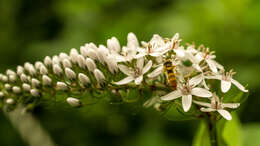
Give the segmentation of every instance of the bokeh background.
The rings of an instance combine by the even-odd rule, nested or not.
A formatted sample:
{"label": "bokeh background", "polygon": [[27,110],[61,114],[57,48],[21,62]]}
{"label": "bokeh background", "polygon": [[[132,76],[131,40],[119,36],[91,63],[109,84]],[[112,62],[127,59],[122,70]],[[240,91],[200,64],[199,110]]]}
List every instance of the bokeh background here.
{"label": "bokeh background", "polygon": [[[202,44],[216,50],[217,60],[229,69],[233,69],[238,72],[234,78],[239,80],[243,84],[249,84],[250,94],[247,102],[243,104],[238,113],[242,124],[244,145],[251,146],[260,145],[260,116],[259,112],[260,100],[260,50],[259,46],[260,38],[260,0],[254,0],[147,0],[23,0],[0,0],[0,71],[4,72],[8,67],[13,69],[27,61],[33,62],[42,59],[47,55],[53,55],[63,52],[67,52],[72,48],[78,48],[85,43],[92,42],[99,44],[106,44],[106,40],[115,35],[122,44],[126,43],[127,32],[134,32],[140,40],[148,40],[156,33],[166,37],[172,37],[174,33],[179,32],[183,42]],[[151,109],[143,109],[138,105],[127,104],[123,105],[112,105],[102,102],[82,109],[73,109],[63,103],[53,106],[43,105],[35,109],[33,113],[48,132],[57,145],[66,146],[95,146],[134,146],[187,146],[191,145],[193,136],[197,126],[197,121],[181,122],[174,122],[168,121]],[[27,145],[3,113],[0,113],[0,146],[6,146]]]}

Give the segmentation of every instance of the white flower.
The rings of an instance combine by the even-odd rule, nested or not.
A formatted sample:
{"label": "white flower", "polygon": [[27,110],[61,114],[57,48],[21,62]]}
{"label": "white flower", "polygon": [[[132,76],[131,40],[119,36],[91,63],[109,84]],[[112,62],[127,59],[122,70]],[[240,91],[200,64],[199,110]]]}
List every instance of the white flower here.
{"label": "white flower", "polygon": [[[211,99],[211,103],[196,101],[192,101],[195,103],[199,105],[204,106],[204,107],[200,109],[203,112],[212,112],[216,111],[227,120],[231,120],[232,118],[231,114],[226,110],[223,108],[230,108],[234,109],[239,107],[240,105],[240,103],[221,103],[223,102],[219,100],[219,97],[214,94],[212,98]],[[205,107],[207,108],[204,108]]]}
{"label": "white flower", "polygon": [[201,83],[202,83],[203,86],[208,90],[209,90],[209,88],[206,83],[204,73],[203,72],[199,74],[200,75],[195,76],[189,80],[189,84],[197,85]]}
{"label": "white flower", "polygon": [[37,87],[40,85],[40,81],[38,79],[32,78],[31,83],[32,83],[32,87],[36,88]]}
{"label": "white flower", "polygon": [[69,59],[66,58],[62,60],[62,64],[65,69],[67,67],[70,68],[72,67],[72,65]]}
{"label": "white flower", "polygon": [[180,87],[176,89],[178,90],[173,91],[170,93],[166,95],[161,97],[162,100],[167,100],[165,101],[171,100],[178,99],[176,98],[182,97],[182,105],[185,112],[186,112],[190,109],[192,102],[192,95],[200,97],[205,97],[207,98],[212,96],[212,93],[209,91],[203,88],[202,88],[191,86],[188,83],[187,85],[183,85]]}
{"label": "white flower", "polygon": [[248,89],[247,91],[243,85],[242,85],[237,81],[232,78],[232,75],[236,74],[231,70],[228,72],[224,73],[221,75],[218,74],[214,76],[207,76],[204,78],[211,79],[216,79],[221,80],[221,89],[223,93],[229,92],[228,91],[231,87],[232,82],[235,86],[237,86],[241,91],[246,92],[248,92]]}
{"label": "white flower", "polygon": [[73,63],[77,63],[78,61],[78,55],[79,55],[78,51],[74,48],[72,48],[70,52],[70,58],[72,62]]}
{"label": "white flower", "polygon": [[135,84],[138,85],[142,82],[143,78],[143,75],[150,70],[150,69],[152,65],[152,61],[150,60],[144,67],[144,58],[138,58],[136,64],[136,68],[130,68],[124,65],[121,65],[123,64],[118,65],[119,69],[125,74],[129,76],[125,78],[120,81],[116,82],[115,83],[115,84],[120,85],[126,84],[132,82],[130,81],[135,81]]}
{"label": "white flower", "polygon": [[60,76],[61,75],[63,71],[61,67],[59,66],[61,65],[55,64],[53,66],[53,73],[56,75]]}
{"label": "white flower", "polygon": [[41,65],[40,68],[40,73],[43,75],[48,73],[48,72],[47,68],[43,65]]}
{"label": "white flower", "polygon": [[142,57],[146,55],[151,55],[149,56],[157,57],[161,56],[166,53],[170,50],[171,44],[169,43],[165,43],[165,42],[159,35],[155,34],[149,43],[148,42],[145,48],[138,48],[137,51],[139,52],[136,56],[136,58],[138,58]]}
{"label": "white flower", "polygon": [[4,93],[0,91],[0,98],[4,97]]}
{"label": "white flower", "polygon": [[9,104],[14,104],[15,102],[12,98],[8,98],[7,100],[6,98],[6,103]]}
{"label": "white flower", "polygon": [[90,58],[87,58],[85,62],[86,65],[89,71],[92,72],[96,69],[96,65],[94,61]]}
{"label": "white flower", "polygon": [[221,70],[225,69],[223,67],[223,66],[219,64],[219,63],[214,60],[216,57],[214,54],[213,56],[213,52],[209,52],[209,51],[208,47],[205,51],[204,49],[203,52],[200,52],[195,55],[196,61],[198,65],[202,60],[205,60],[208,65],[210,69],[213,73],[217,73],[219,68]]}

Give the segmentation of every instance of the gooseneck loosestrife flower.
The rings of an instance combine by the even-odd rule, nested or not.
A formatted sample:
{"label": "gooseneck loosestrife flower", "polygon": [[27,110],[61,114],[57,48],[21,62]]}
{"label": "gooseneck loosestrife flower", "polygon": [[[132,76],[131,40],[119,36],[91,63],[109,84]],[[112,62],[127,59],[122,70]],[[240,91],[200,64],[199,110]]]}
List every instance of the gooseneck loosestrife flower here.
{"label": "gooseneck loosestrife flower", "polygon": [[[118,39],[114,37],[107,40],[107,46],[103,45],[96,45],[93,43],[87,43],[79,47],[79,49],[72,48],[68,54],[63,52],[52,57],[46,56],[42,62],[38,61],[34,64],[26,62],[23,66],[19,65],[16,70],[12,70],[8,69],[5,74],[0,74],[0,107],[11,109],[22,103],[25,107],[30,104],[37,104],[41,98],[45,97],[53,98],[57,95],[65,96],[62,101],[66,101],[70,105],[74,107],[84,106],[90,104],[82,98],[97,97],[111,98],[111,103],[115,97],[120,98],[115,101],[123,101],[128,102],[133,101],[127,99],[130,92],[134,96],[143,99],[145,107],[153,106],[160,112],[165,112],[173,105],[180,107],[179,112],[187,113],[198,113],[195,117],[207,116],[205,112],[215,113],[216,111],[227,120],[232,120],[231,113],[227,109],[234,109],[239,107],[239,103],[232,103],[240,101],[233,101],[232,98],[226,99],[225,95],[231,88],[231,84],[233,84],[244,93],[249,91],[231,76],[235,75],[233,71],[225,72],[225,68],[216,61],[216,57],[213,52],[203,46],[196,47],[193,43],[186,46],[181,45],[181,40],[178,33],[171,38],[163,38],[155,33],[149,42],[142,41],[140,44],[134,33],[129,33],[127,37],[127,46],[120,45]],[[167,75],[164,63],[168,59],[172,64],[171,76]],[[169,80],[176,82],[176,89],[170,87]],[[230,103],[223,103],[218,97],[222,97]],[[216,86],[220,79],[221,87]],[[220,88],[222,92],[217,92]],[[151,94],[147,94],[148,89]]]}

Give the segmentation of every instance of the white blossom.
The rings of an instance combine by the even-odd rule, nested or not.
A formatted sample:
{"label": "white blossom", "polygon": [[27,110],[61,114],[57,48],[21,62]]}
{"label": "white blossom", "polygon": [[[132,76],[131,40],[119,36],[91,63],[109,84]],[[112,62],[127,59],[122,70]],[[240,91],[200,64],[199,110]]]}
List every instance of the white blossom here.
{"label": "white blossom", "polygon": [[204,78],[211,79],[216,79],[221,81],[221,89],[223,93],[224,93],[228,92],[231,87],[232,82],[235,86],[237,86],[241,91],[246,92],[248,92],[248,89],[247,91],[243,85],[242,85],[237,81],[232,78],[232,75],[235,74],[231,69],[230,71],[225,73],[224,71],[222,75],[218,74],[213,76],[207,76]]}
{"label": "white blossom", "polygon": [[17,75],[19,75],[19,76],[24,73],[24,68],[21,66],[17,66]]}
{"label": "white blossom", "polygon": [[84,56],[80,55],[78,55],[77,58],[77,62],[80,68],[84,69],[85,67],[85,60]]}
{"label": "white blossom", "polygon": [[214,94],[213,93],[213,97],[211,99],[211,103],[204,102],[198,101],[192,101],[195,103],[202,106],[205,106],[200,109],[203,112],[214,112],[216,111],[227,120],[231,120],[232,118],[231,114],[226,110],[223,108],[229,108],[234,109],[239,107],[240,105],[240,103],[224,103],[218,99],[220,98]]}
{"label": "white blossom", "polygon": [[4,93],[0,91],[0,98],[4,97]]}
{"label": "white blossom", "polygon": [[120,44],[117,38],[116,37],[112,37],[112,38],[107,40],[107,46],[110,51],[115,52],[120,52],[121,49]]}
{"label": "white blossom", "polygon": [[48,72],[47,68],[43,65],[41,65],[40,69],[40,73],[43,75],[48,73]]}
{"label": "white blossom", "polygon": [[136,67],[134,68],[130,68],[124,65],[120,64],[118,66],[121,71],[129,77],[127,77],[117,82],[115,82],[115,84],[120,85],[127,84],[133,81],[135,81],[135,84],[138,85],[143,81],[143,75],[149,71],[152,66],[152,61],[150,60],[144,67],[144,58],[139,58],[138,60],[137,58]]}
{"label": "white blossom", "polygon": [[11,85],[7,83],[5,84],[4,85],[5,89],[7,90],[11,90]]}
{"label": "white blossom", "polygon": [[161,99],[167,101],[176,99],[180,97],[182,97],[182,105],[185,112],[189,111],[190,108],[192,103],[192,96],[194,96],[208,98],[212,96],[212,93],[209,91],[203,88],[196,87],[192,85],[186,84],[184,84],[177,88],[177,90],[175,90],[166,95],[162,96]]}

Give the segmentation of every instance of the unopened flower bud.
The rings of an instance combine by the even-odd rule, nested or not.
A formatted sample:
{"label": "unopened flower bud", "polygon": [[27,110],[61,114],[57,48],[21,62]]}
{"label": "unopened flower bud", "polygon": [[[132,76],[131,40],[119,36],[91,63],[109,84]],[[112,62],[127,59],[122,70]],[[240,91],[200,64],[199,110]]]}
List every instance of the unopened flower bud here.
{"label": "unopened flower bud", "polygon": [[60,60],[58,56],[56,55],[52,57],[52,65],[56,64],[60,64]]}
{"label": "unopened flower bud", "polygon": [[53,66],[53,70],[54,74],[59,75],[57,76],[61,75],[63,70],[62,69],[60,66],[61,65],[55,64]]}
{"label": "unopened flower bud", "polygon": [[76,57],[79,55],[78,51],[74,48],[72,48],[70,52],[70,56],[72,63],[77,63],[78,58]]}
{"label": "unopened flower bud", "polygon": [[87,57],[87,52],[88,52],[86,47],[85,46],[81,46],[80,49],[80,53],[85,57]]}
{"label": "unopened flower bud", "polygon": [[86,61],[86,65],[89,71],[93,72],[94,70],[95,68],[96,70],[96,65],[94,61],[90,58],[87,58]]}
{"label": "unopened flower bud", "polygon": [[138,39],[137,38],[135,34],[131,32],[129,34],[128,32],[127,41],[127,46],[129,47],[133,47],[137,48],[139,45]]}
{"label": "unopened flower bud", "polygon": [[15,74],[11,74],[10,76],[9,74],[9,81],[11,82],[15,82],[17,77]]}
{"label": "unopened flower bud", "polygon": [[84,85],[86,85],[90,83],[90,79],[84,74],[83,73],[79,73],[78,76],[79,81]]}
{"label": "unopened flower bud", "polygon": [[117,38],[116,37],[112,37],[112,38],[107,40],[107,45],[108,49],[112,51],[119,52],[120,50],[120,44]]}
{"label": "unopened flower bud", "polygon": [[30,92],[32,96],[37,97],[40,95],[38,90],[36,89],[31,89]]}
{"label": "unopened flower bud", "polygon": [[104,74],[98,69],[95,69],[94,71],[94,75],[98,83],[100,83],[100,84],[104,82],[105,78]]}
{"label": "unopened flower bud", "polygon": [[22,82],[28,82],[28,79],[26,75],[25,74],[21,74],[20,79]]}
{"label": "unopened flower bud", "polygon": [[25,83],[23,83],[22,86],[23,90],[29,92],[31,90],[31,86],[29,84]]}
{"label": "unopened flower bud", "polygon": [[51,77],[50,79],[47,75],[43,75],[42,77],[43,85],[47,86],[51,85],[51,81],[52,83]]}
{"label": "unopened flower bud", "polygon": [[42,62],[38,61],[34,63],[36,64],[34,65],[37,70],[40,70],[41,66],[44,65]]}
{"label": "unopened flower bud", "polygon": [[11,90],[11,85],[7,83],[4,85],[4,86],[6,90]]}
{"label": "unopened flower bud", "polygon": [[47,69],[43,64],[40,68],[40,73],[43,75],[48,73],[48,70]]}
{"label": "unopened flower bud", "polygon": [[66,68],[66,67],[71,68],[72,66],[72,65],[69,59],[64,59],[62,62],[63,67]]}
{"label": "unopened flower bud", "polygon": [[31,84],[32,82],[32,87],[36,88],[37,87],[40,85],[40,81],[34,78],[32,78]]}
{"label": "unopened flower bud", "polygon": [[108,66],[109,71],[112,73],[114,73],[118,71],[118,68],[116,60],[110,55],[111,56],[107,56],[106,61],[106,62]]}
{"label": "unopened flower bud", "polygon": [[59,54],[59,58],[60,60],[69,59],[69,57],[66,53],[62,52]]}
{"label": "unopened flower bud", "polygon": [[6,72],[6,73],[8,76],[12,75],[16,75],[16,73],[12,70],[8,69]]}
{"label": "unopened flower bud", "polygon": [[24,68],[22,66],[18,66],[17,69],[17,73],[19,76],[24,73]]}
{"label": "unopened flower bud", "polygon": [[65,74],[68,78],[72,80],[76,78],[76,75],[74,71],[69,68],[65,68]]}
{"label": "unopened flower bud", "polygon": [[12,91],[17,94],[21,93],[21,88],[17,86],[13,86],[15,87],[12,87]]}
{"label": "unopened flower bud", "polygon": [[82,55],[78,55],[77,58],[77,62],[80,68],[84,69],[85,67],[85,59]]}
{"label": "unopened flower bud", "polygon": [[44,59],[44,64],[49,67],[52,65],[52,59],[48,56],[47,55]]}
{"label": "unopened flower bud", "polygon": [[87,51],[87,56],[92,59],[95,60],[99,59],[98,58],[98,56],[95,50],[91,48],[90,47]]}
{"label": "unopened flower bud", "polygon": [[57,82],[57,89],[60,90],[67,90],[68,89],[67,85],[63,82]]}
{"label": "unopened flower bud", "polygon": [[0,98],[4,97],[4,93],[0,91]]}
{"label": "unopened flower bud", "polygon": [[77,107],[81,105],[81,103],[79,99],[71,97],[68,97],[66,100],[68,104],[69,104],[73,107]]}
{"label": "unopened flower bud", "polygon": [[36,73],[36,71],[33,65],[27,62],[26,62],[24,66],[25,70],[27,70],[28,71],[30,75],[35,75]]}
{"label": "unopened flower bud", "polygon": [[6,75],[2,75],[1,77],[1,81],[4,82],[8,82],[8,77]]}
{"label": "unopened flower bud", "polygon": [[10,98],[9,97],[6,101],[7,104],[11,104],[10,105],[15,103],[14,99]]}

